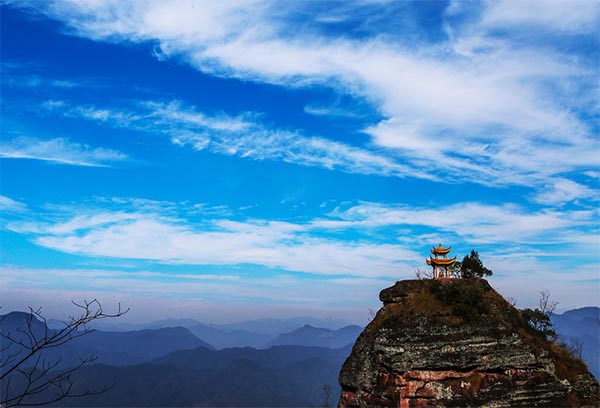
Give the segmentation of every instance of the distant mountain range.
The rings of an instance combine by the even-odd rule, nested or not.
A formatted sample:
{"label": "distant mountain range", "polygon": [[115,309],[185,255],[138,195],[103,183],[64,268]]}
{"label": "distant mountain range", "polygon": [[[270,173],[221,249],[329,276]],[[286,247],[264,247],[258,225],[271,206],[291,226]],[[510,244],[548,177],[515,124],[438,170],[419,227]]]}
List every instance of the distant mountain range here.
{"label": "distant mountain range", "polygon": [[85,352],[89,355],[99,356],[97,362],[113,365],[127,365],[145,362],[178,350],[188,350],[202,347],[213,349],[211,345],[192,334],[189,329],[181,327],[139,330],[127,332],[110,332],[96,331],[73,341],[70,345],[76,348],[73,352],[80,355]]}
{"label": "distant mountain range", "polygon": [[219,349],[238,347],[250,347],[259,348],[270,341],[273,337],[270,335],[238,329],[232,330],[227,330],[203,324],[197,324],[188,328],[193,334],[214,346],[214,348]]}
{"label": "distant mountain range", "polygon": [[289,333],[280,334],[274,339],[265,345],[264,348],[268,348],[273,346],[292,345],[300,345],[321,347],[334,348],[338,348],[343,347],[349,344],[353,344],[363,328],[355,325],[342,328],[338,330],[333,330],[321,328],[317,328],[307,324],[300,328]]}
{"label": "distant mountain range", "polygon": [[340,367],[351,351],[350,345],[338,350],[303,346],[286,346],[260,350],[249,348],[235,348],[217,351],[204,348],[175,352],[144,364],[122,367],[99,365],[88,366],[77,373],[77,389],[93,388],[112,380],[117,384],[110,392],[96,396],[64,401],[57,406],[127,406],[136,407],[171,406],[308,407],[323,406],[325,399],[324,386],[331,388],[330,406],[336,403],[340,393],[337,379]]}
{"label": "distant mountain range", "polygon": [[556,331],[564,340],[568,344],[572,344],[574,339],[579,339],[583,347],[582,352],[582,356],[588,367],[594,376],[600,380],[600,308],[596,307],[585,307],[580,309],[570,310],[561,314],[553,314],[550,319],[555,326]]}
{"label": "distant mountain range", "polygon": [[[188,318],[184,319],[167,319],[145,324],[134,324],[130,325],[104,322],[95,322],[94,327],[101,331],[120,332],[125,331],[182,327],[188,329],[191,333],[216,349],[239,347],[268,348],[273,345],[281,345],[285,344],[330,347],[341,347],[349,343],[353,343],[356,336],[347,336],[348,341],[344,341],[340,336],[344,336],[344,332],[334,335],[340,338],[339,342],[325,340],[330,335],[322,334],[322,341],[312,340],[308,336],[300,337],[296,341],[275,340],[276,336],[289,334],[305,325],[324,330],[335,331],[345,327],[359,327],[347,325],[342,319],[322,319],[311,317],[295,317],[286,319],[277,319],[271,318],[245,321],[229,324],[215,324],[203,323],[197,320]],[[52,318],[49,322],[49,327],[56,328],[64,327],[64,323]]]}
{"label": "distant mountain range", "polygon": [[[270,336],[271,339],[280,334],[290,332],[308,324],[314,327],[326,328],[334,330],[350,325],[342,319],[322,318],[308,317],[296,317],[281,319],[271,318],[251,320],[225,324],[217,324],[202,322],[198,320],[189,318],[177,319],[165,319],[149,323],[135,324],[108,320],[104,321],[94,322],[94,328],[105,331],[125,331],[162,328],[171,327],[182,327],[189,328],[200,325],[218,330],[226,333],[240,330],[256,334]],[[63,326],[62,320],[54,319],[49,319],[48,324],[50,328],[59,328]]]}
{"label": "distant mountain range", "polygon": [[252,320],[229,324],[225,324],[216,326],[226,331],[239,330],[243,330],[255,333],[275,336],[283,333],[287,333],[297,329],[307,324],[314,327],[325,328],[335,330],[350,325],[342,319],[321,318],[309,317],[296,317],[284,319],[279,319],[271,318]]}
{"label": "distant mountain range", "polygon": [[[81,358],[97,357],[96,363],[103,363],[113,365],[125,365],[145,362],[178,350],[193,349],[200,347],[213,348],[210,344],[193,335],[187,328],[180,327],[149,330],[137,330],[126,332],[106,332],[97,330],[82,337],[76,338],[58,348],[47,349],[44,354],[45,359],[53,361],[60,358],[63,367],[73,366],[79,363]],[[9,335],[28,344],[26,329],[30,314],[21,312],[12,312],[4,316],[0,316],[1,322],[0,330],[3,335]],[[43,323],[36,319],[31,319],[32,330],[37,338],[41,338],[46,328]],[[48,329],[48,334],[52,335],[57,329]],[[12,353],[18,353],[18,348],[13,345]],[[2,344],[6,344],[5,339]]]}
{"label": "distant mountain range", "polygon": [[[337,378],[340,368],[362,328],[357,326],[336,327],[339,322],[328,321],[332,328],[319,327],[292,319],[286,320],[269,319],[252,321],[231,325],[213,325],[201,323],[193,319],[169,319],[150,324],[143,330],[136,324],[130,331],[109,331],[99,330],[43,354],[46,359],[62,358],[62,368],[76,364],[80,357],[98,356],[97,361],[77,371],[77,387],[97,388],[115,382],[116,386],[110,392],[85,399],[64,400],[61,404],[65,406],[272,406],[323,406],[325,399],[324,385],[331,390],[329,404],[335,404],[340,394]],[[599,376],[599,329],[600,307],[587,307],[551,316],[557,331],[568,342],[577,337],[583,344],[583,357],[594,375]],[[19,336],[17,328],[26,328],[29,313],[13,312],[2,317],[1,332]],[[31,322],[32,330],[39,336],[46,328],[42,322],[34,318]],[[55,321],[52,326],[59,327],[62,323]],[[259,328],[262,321],[267,327]]]}

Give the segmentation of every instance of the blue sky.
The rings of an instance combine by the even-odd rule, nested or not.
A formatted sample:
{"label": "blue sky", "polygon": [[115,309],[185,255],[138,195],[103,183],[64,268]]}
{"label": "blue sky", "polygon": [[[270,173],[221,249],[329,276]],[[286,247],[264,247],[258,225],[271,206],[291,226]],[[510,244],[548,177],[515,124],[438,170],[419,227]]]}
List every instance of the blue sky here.
{"label": "blue sky", "polygon": [[460,258],[474,248],[494,273],[491,284],[522,307],[535,306],[539,292],[548,288],[561,309],[600,304],[598,84],[599,64],[598,1],[341,1],[329,2],[231,1],[109,1],[4,1],[1,6],[2,140],[1,148],[2,306],[9,310],[41,305],[51,315],[64,316],[70,300],[98,298],[109,307],[119,302],[133,308],[128,319],[142,321],[174,316],[221,322],[250,318],[307,315],[330,316],[364,324],[371,308],[378,308],[378,291],[401,279],[413,278],[434,243],[450,244]]}

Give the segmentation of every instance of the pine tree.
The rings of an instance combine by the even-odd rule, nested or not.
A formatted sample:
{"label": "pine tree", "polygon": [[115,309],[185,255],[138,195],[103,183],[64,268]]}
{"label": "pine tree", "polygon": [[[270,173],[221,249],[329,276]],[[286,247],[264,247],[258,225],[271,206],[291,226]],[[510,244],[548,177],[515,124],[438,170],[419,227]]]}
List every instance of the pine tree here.
{"label": "pine tree", "polygon": [[481,278],[485,276],[490,276],[493,274],[492,270],[485,267],[479,257],[479,254],[475,250],[471,250],[470,255],[466,255],[461,262],[456,262],[455,264],[453,273],[457,275],[461,278]]}

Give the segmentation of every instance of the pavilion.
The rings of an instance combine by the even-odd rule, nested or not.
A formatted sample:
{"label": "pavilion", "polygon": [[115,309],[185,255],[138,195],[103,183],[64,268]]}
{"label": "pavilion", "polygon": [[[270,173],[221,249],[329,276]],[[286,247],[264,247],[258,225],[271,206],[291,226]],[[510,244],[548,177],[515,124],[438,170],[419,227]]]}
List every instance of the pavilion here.
{"label": "pavilion", "polygon": [[446,248],[443,247],[441,242],[438,247],[432,247],[431,252],[432,256],[430,255],[429,259],[426,260],[427,265],[432,266],[433,270],[433,279],[450,279],[450,270],[456,261],[456,256],[452,258],[448,258],[448,255],[451,250],[451,246]]}

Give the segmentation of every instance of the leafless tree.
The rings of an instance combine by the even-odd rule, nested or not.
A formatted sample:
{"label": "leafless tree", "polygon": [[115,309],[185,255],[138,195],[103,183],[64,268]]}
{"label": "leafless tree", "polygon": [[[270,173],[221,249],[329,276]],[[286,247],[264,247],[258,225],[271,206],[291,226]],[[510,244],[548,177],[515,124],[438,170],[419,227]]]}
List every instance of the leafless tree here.
{"label": "leafless tree", "polygon": [[545,291],[540,292],[539,303],[539,310],[547,316],[550,317],[556,308],[559,303],[550,299],[550,293],[548,289],[543,290]]}
{"label": "leafless tree", "polygon": [[[73,374],[83,366],[94,361],[96,357],[81,358],[77,365],[66,368],[61,367],[61,358],[49,359],[44,356],[45,351],[58,347],[94,331],[90,324],[95,321],[124,315],[130,309],[122,310],[120,303],[117,310],[114,314],[105,313],[99,301],[95,299],[81,303],[71,302],[78,308],[79,314],[72,315],[64,322],[62,328],[55,330],[49,329],[46,318],[42,314],[41,308],[36,309],[30,308],[25,327],[18,327],[12,332],[1,331],[0,362],[0,408],[16,406],[35,406],[46,405],[67,398],[79,397],[98,394],[108,391],[114,384],[97,389],[74,390]],[[0,322],[2,324],[7,315],[5,315]]]}
{"label": "leafless tree", "polygon": [[432,279],[433,277],[433,270],[431,269],[421,270],[423,269],[417,268],[415,270],[415,274],[416,278],[420,280],[425,279]]}

